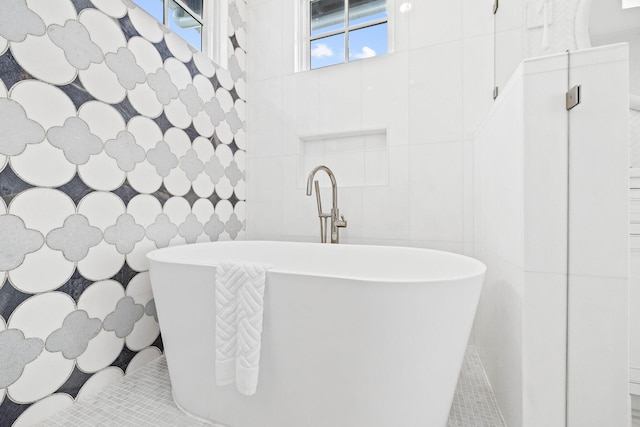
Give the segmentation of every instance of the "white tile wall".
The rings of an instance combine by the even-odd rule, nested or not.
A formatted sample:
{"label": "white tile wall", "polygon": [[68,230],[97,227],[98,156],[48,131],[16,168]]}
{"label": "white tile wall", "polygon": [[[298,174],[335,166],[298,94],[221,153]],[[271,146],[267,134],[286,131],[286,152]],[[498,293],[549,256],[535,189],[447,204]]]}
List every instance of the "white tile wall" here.
{"label": "white tile wall", "polygon": [[[507,1],[500,1],[499,6],[496,23],[496,31],[500,32],[519,29],[522,29],[524,17],[523,13],[525,0],[509,0]],[[491,5],[494,3],[491,0]]]}
{"label": "white tile wall", "polygon": [[349,63],[311,71],[311,73],[316,73],[319,80],[320,89],[319,93],[320,105],[320,133],[331,133],[349,131],[362,128],[362,61],[355,61]]}
{"label": "white tile wall", "polygon": [[[342,134],[327,134],[320,136],[313,136],[300,138],[298,150],[298,171],[311,171],[316,165],[323,164],[327,166],[337,175],[341,177],[341,187],[386,186],[388,182],[389,166],[387,144],[387,135],[385,129],[374,129],[365,132]],[[330,182],[327,175],[323,173],[316,177],[322,187],[330,187]],[[297,174],[297,184],[299,188],[306,187],[307,177],[302,174]]]}
{"label": "white tile wall", "polygon": [[410,217],[411,237],[412,241],[432,241],[461,242],[463,238],[463,201],[462,142],[451,142],[449,143],[436,143],[410,147],[409,179],[410,187],[415,190],[410,195],[409,213]]}
{"label": "white tile wall", "polygon": [[[296,19],[292,2],[261,0],[248,3],[250,36],[253,43],[248,63],[249,94],[248,207],[247,236],[252,239],[319,240],[315,197],[307,197],[297,183],[310,171],[297,167],[299,136],[382,128],[388,129],[388,184],[340,188],[339,205],[350,225],[341,232],[342,242],[422,246],[471,253],[474,233],[488,245],[474,248],[491,264],[499,267],[487,277],[497,284],[486,298],[498,303],[478,312],[476,339],[484,344],[479,348],[509,425],[518,425],[524,416],[539,419],[541,425],[549,425],[561,417],[562,408],[556,405],[559,383],[550,384],[548,396],[539,388],[524,389],[522,380],[557,377],[558,352],[527,353],[527,346],[540,346],[546,337],[532,331],[531,340],[522,348],[520,317],[524,309],[532,319],[553,320],[562,299],[554,299],[553,317],[536,311],[547,287],[554,288],[562,268],[556,255],[562,243],[562,229],[550,227],[534,234],[541,224],[555,221],[566,212],[558,202],[562,193],[549,195],[544,206],[527,206],[522,199],[498,196],[532,183],[509,180],[520,172],[508,159],[524,155],[510,143],[500,147],[493,160],[479,159],[492,169],[492,183],[479,181],[472,135],[495,103],[491,98],[494,80],[504,94],[508,81],[527,51],[528,35],[523,32],[523,0],[502,1],[495,25],[497,33],[494,46],[492,0],[419,1],[388,0],[393,12],[394,53],[354,63],[294,74],[295,41],[292,30]],[[564,122],[538,123],[536,137],[547,141],[554,156],[543,150],[525,153],[539,163],[547,156],[549,169],[534,178],[541,188],[561,188],[562,177],[552,172],[563,157],[555,141],[546,139],[544,133],[558,133]],[[525,277],[520,273],[526,264],[540,275],[525,278],[528,283],[541,285],[530,292],[532,305],[522,305]],[[513,120],[495,130],[495,137],[503,136],[521,125],[527,112],[517,110]],[[583,271],[599,275],[607,261],[590,260]],[[494,213],[481,224],[474,220],[474,210],[490,209]],[[523,243],[527,231],[527,242],[546,242],[546,251],[534,252]],[[523,400],[549,406],[548,412],[533,413],[534,406],[522,405]],[[282,142],[263,142],[263,134],[282,135]],[[598,230],[591,236],[583,237],[590,246],[603,237]],[[328,189],[322,190],[325,207],[331,198]],[[281,52],[272,55],[272,45],[282,46]],[[523,232],[525,215],[531,227]],[[552,337],[556,345],[561,339],[559,333]],[[478,332],[483,327],[494,332]],[[526,368],[526,379],[519,375]]]}
{"label": "white tile wall", "polygon": [[[474,140],[474,173],[475,255],[489,266],[475,321],[474,341],[481,343],[479,352],[501,407],[507,425],[522,425],[522,321],[522,299],[524,284],[522,252],[523,226],[523,201],[518,189],[521,185],[522,163],[514,160],[521,158],[523,116],[522,79],[513,79],[504,89],[502,95],[494,105],[491,116],[480,128]],[[498,117],[502,120],[495,120],[491,118]]]}
{"label": "white tile wall", "polygon": [[409,118],[410,128],[409,135],[411,145],[434,142],[457,141],[462,140],[462,107],[463,103],[462,82],[462,44],[459,40],[454,42],[413,50],[409,54]]}
{"label": "white tile wall", "polygon": [[493,87],[493,47],[494,39],[492,34],[463,39],[462,62],[462,90],[464,95],[463,110],[463,133],[465,138],[471,138],[474,131],[486,116],[493,103],[492,95]]}
{"label": "white tile wall", "polygon": [[[339,188],[339,208],[348,220],[348,227],[341,231],[341,241],[350,243],[369,242],[430,247],[470,253],[473,225],[472,174],[470,167],[473,157],[471,133],[491,106],[493,84],[492,1],[410,2],[391,0],[393,53],[357,62],[293,74],[294,64],[287,51],[295,51],[295,29],[294,3],[275,0],[249,2],[249,38],[252,43],[248,60],[248,157],[260,168],[281,169],[267,176],[250,169],[248,176],[249,208],[248,237],[317,241],[319,233],[315,197],[306,197],[298,182],[306,180],[310,167],[301,170],[296,165],[300,137],[345,132],[358,132],[371,129],[387,129],[387,153],[365,153],[364,174],[388,163],[388,182],[369,182],[359,187]],[[337,175],[338,184],[354,181],[347,171]],[[331,197],[323,189],[323,204],[328,207]],[[273,44],[282,46],[281,52],[273,53]],[[264,195],[256,201],[252,196],[256,191]]]}
{"label": "white tile wall", "polygon": [[391,38],[393,45],[393,51],[397,53],[400,52],[407,51],[409,48],[410,37],[409,24],[411,17],[411,11],[413,8],[413,3],[409,1],[388,1],[387,6],[391,12],[392,24]]}
{"label": "white tile wall", "polygon": [[[489,118],[476,135],[476,255],[489,266],[475,328],[476,342],[508,425],[563,425],[565,409],[571,426],[627,425],[628,419],[627,346],[628,190],[627,123],[628,117],[626,49],[623,45],[572,53],[571,81],[582,85],[583,102],[569,113],[571,132],[567,133],[567,113],[564,106],[564,97],[567,86],[566,54],[523,62],[517,74],[505,87]],[[568,410],[564,406],[566,308],[567,285],[569,289],[569,379]],[[567,196],[569,200],[569,264],[567,268]],[[569,137],[571,150],[570,166],[567,170],[567,149]],[[568,170],[570,190],[566,191]],[[514,332],[513,324],[521,326]]]}
{"label": "white tile wall", "polygon": [[[483,250],[476,253],[485,263],[494,267],[487,271],[482,297],[495,302],[491,307],[479,306],[475,320],[474,340],[482,344],[478,347],[478,351],[499,404],[507,426],[522,426],[522,406],[523,386],[521,350],[522,342],[522,298],[524,279],[522,272],[519,268],[499,257],[496,253]],[[492,333],[489,328],[495,328],[499,324],[499,333]]]}
{"label": "white tile wall", "polygon": [[478,0],[474,1],[464,1],[463,4],[462,14],[463,20],[463,37],[466,39],[484,35],[493,35],[494,27],[494,17],[492,12],[493,4],[493,0]]}
{"label": "white tile wall", "polygon": [[[523,111],[526,125],[524,149],[524,187],[530,196],[524,200],[524,213],[528,227],[524,231],[524,263],[529,271],[556,273],[566,272],[566,256],[567,174],[566,170],[567,158],[567,115],[564,103],[558,101],[558,96],[567,90],[567,72],[565,68],[561,70],[527,74],[523,89],[527,94],[539,92],[541,87],[545,88],[545,96],[529,97]],[[556,62],[566,67],[566,55]],[[527,63],[527,70],[535,69],[536,63]],[[535,121],[525,119],[530,116],[540,118]],[[539,63],[549,66],[551,59]],[[544,117],[540,117],[539,111],[545,111]]]}
{"label": "white tile wall", "polygon": [[[284,128],[284,148],[286,154],[297,154],[300,136],[307,135],[320,135],[320,92],[321,86],[316,71],[307,71],[294,74],[284,75],[283,80],[283,108],[279,111],[280,117],[276,123]],[[250,109],[250,114],[255,114],[254,110]],[[259,143],[251,137],[251,142]],[[257,86],[262,82],[256,82]]]}
{"label": "white tile wall", "polygon": [[263,238],[276,238],[283,233],[283,198],[282,183],[284,175],[283,170],[283,157],[264,157],[262,158],[249,158],[247,169],[247,181],[251,179],[253,184],[248,187],[247,198],[251,200],[251,210],[247,210],[247,224],[252,223],[255,230],[260,230],[256,233]]}
{"label": "white tile wall", "polygon": [[575,425],[593,426],[606,425],[626,425],[629,419],[628,392],[629,385],[628,372],[628,299],[628,278],[619,278],[572,275],[571,282],[570,305],[571,320],[570,324],[569,381],[569,417]]}
{"label": "white tile wall", "polygon": [[[285,5],[292,5],[293,2],[286,2],[269,0],[247,5],[248,21],[252,24],[248,26],[248,46],[247,51],[252,53],[248,56],[248,62],[252,65],[247,70],[247,82],[253,82],[283,75],[283,58],[282,39],[285,34],[281,31],[274,31],[274,29],[281,29],[283,25],[283,15]],[[258,37],[252,37],[252,34],[263,35]]]}
{"label": "white tile wall", "polygon": [[412,7],[409,20],[409,49],[412,50],[428,46],[459,40],[462,38],[462,0],[451,0],[445,1],[429,0],[411,2]]}
{"label": "white tile wall", "polygon": [[495,42],[495,64],[495,77],[496,85],[502,90],[509,79],[516,69],[519,63],[524,59],[523,44],[523,34],[521,29],[510,29],[508,30],[500,31],[496,33]]}
{"label": "white tile wall", "polygon": [[464,210],[463,217],[463,232],[465,249],[464,254],[473,256],[473,248],[474,232],[475,228],[474,211],[475,198],[474,193],[474,148],[472,139],[463,142],[463,206]]}
{"label": "white tile wall", "polygon": [[284,130],[279,118],[284,105],[283,96],[283,82],[281,77],[266,79],[259,84],[253,83],[249,83],[249,90],[252,96],[252,102],[253,106],[250,106],[252,119],[247,125],[249,134],[255,134],[255,138],[250,140],[251,149],[253,153],[252,157],[264,157],[279,156],[283,154],[284,136]]}
{"label": "white tile wall", "polygon": [[405,146],[389,147],[388,159],[389,163],[389,184],[381,187],[367,187],[363,189],[363,214],[362,219],[363,227],[367,232],[365,237],[374,237],[382,241],[387,240],[398,244],[409,241],[411,236],[411,226],[406,214],[397,207],[409,206],[409,188],[406,184],[409,180],[409,147]]}
{"label": "white tile wall", "polygon": [[408,127],[410,114],[409,99],[409,87],[407,83],[409,72],[409,58],[410,54],[405,51],[372,58],[361,61],[362,71],[362,127],[365,129],[382,127],[388,129],[388,140],[390,145],[409,145]]}
{"label": "white tile wall", "polygon": [[522,309],[524,318],[522,335],[527,338],[523,342],[523,383],[527,385],[523,389],[523,418],[533,425],[548,426],[560,426],[565,424],[565,388],[566,332],[564,328],[557,326],[565,324],[566,318],[566,274],[525,272],[524,279],[526,285],[525,298]]}
{"label": "white tile wall", "polygon": [[[577,68],[572,74],[572,82],[581,84],[584,94],[602,101],[597,104],[585,102],[582,108],[575,110],[571,129],[572,141],[580,142],[573,145],[571,154],[576,163],[572,170],[571,180],[582,184],[580,191],[572,200],[571,210],[576,213],[572,227],[591,230],[572,241],[572,272],[579,275],[619,277],[626,277],[628,265],[628,245],[620,248],[617,235],[628,235],[628,169],[629,118],[628,99],[629,87],[628,48],[619,44],[616,48],[599,48],[594,51],[611,52],[608,62],[599,65],[597,74],[587,67]],[[588,208],[596,200],[606,206],[624,206],[624,210],[611,209],[599,212]],[[602,85],[602,75],[616,76]],[[626,158],[625,166],[619,167],[619,157]],[[599,158],[598,162],[588,162],[593,157]],[[594,247],[602,248],[603,252],[593,251]],[[616,188],[612,183],[624,183]],[[586,61],[589,55],[582,55]]]}

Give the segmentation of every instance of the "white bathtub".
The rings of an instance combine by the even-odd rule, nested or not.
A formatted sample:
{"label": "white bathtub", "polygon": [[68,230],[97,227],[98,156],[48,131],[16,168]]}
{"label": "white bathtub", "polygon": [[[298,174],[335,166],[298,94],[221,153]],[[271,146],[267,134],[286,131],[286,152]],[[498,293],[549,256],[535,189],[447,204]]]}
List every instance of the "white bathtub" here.
{"label": "white bathtub", "polygon": [[[437,427],[446,425],[482,285],[485,267],[481,262],[461,255],[425,249],[355,245],[248,241],[207,243],[165,248],[149,253],[151,279],[175,401],[182,410],[196,417],[234,427],[340,427],[409,426]],[[214,289],[215,271],[217,260],[240,260],[273,264],[267,276],[259,381],[256,394],[248,397],[237,392],[234,385],[215,386],[215,312]]]}

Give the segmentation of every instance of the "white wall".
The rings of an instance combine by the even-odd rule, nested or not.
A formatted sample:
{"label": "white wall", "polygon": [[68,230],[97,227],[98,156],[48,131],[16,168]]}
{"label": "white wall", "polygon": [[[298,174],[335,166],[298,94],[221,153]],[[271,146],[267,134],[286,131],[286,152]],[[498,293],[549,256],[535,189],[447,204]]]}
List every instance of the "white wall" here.
{"label": "white wall", "polygon": [[[493,27],[492,0],[412,1],[410,13],[401,13],[399,8],[403,1],[392,0],[394,53],[360,61],[299,73],[294,73],[295,31],[295,0],[249,0],[248,5],[248,158],[248,207],[247,234],[250,239],[319,240],[315,197],[306,197],[301,185],[310,169],[299,165],[299,136],[379,129],[387,129],[388,151],[377,164],[388,169],[388,181],[382,185],[351,185],[342,165],[335,165],[339,191],[339,206],[348,221],[348,227],[341,231],[341,241],[349,243],[371,243],[429,247],[469,253],[473,234],[472,167],[472,131],[493,104]],[[504,9],[516,18],[501,21],[499,30],[508,39],[520,30],[520,1],[506,2]],[[507,76],[520,60],[520,56],[507,64],[511,69],[501,73]],[[326,193],[322,200],[326,207],[331,200]],[[516,42],[517,52],[521,53],[521,46]]]}
{"label": "white wall", "polygon": [[[295,74],[296,19],[295,0],[248,0],[248,99],[247,236],[251,239],[265,239],[318,241],[318,225],[315,198],[305,196],[302,184],[309,170],[300,159],[300,137],[386,128],[388,139],[387,157],[388,182],[382,185],[353,185],[347,172],[338,175],[340,209],[350,224],[341,233],[342,242],[425,246],[472,254],[474,230],[497,240],[506,259],[490,258],[485,300],[493,302],[479,310],[475,337],[488,373],[510,427],[523,424],[549,426],[564,418],[564,402],[558,396],[564,392],[564,353],[545,352],[549,345],[562,346],[564,330],[543,328],[563,317],[564,272],[557,269],[525,270],[524,252],[508,252],[519,241],[526,208],[515,204],[508,192],[498,198],[497,189],[507,190],[514,185],[534,185],[541,176],[551,188],[563,188],[542,172],[531,175],[531,181],[518,183],[500,179],[499,167],[516,167],[504,160],[516,154],[496,150],[497,158],[486,161],[496,185],[486,185],[483,197],[474,199],[474,130],[491,109],[494,80],[504,94],[506,82],[525,55],[533,53],[541,30],[525,30],[525,0],[502,1],[495,23],[495,58],[493,0],[413,1],[410,13],[400,13],[401,0],[388,0],[394,12],[394,53],[353,63]],[[576,2],[553,1],[559,19],[552,35],[549,53],[574,48],[573,27],[567,17],[574,12]],[[477,202],[489,206],[494,214],[491,224],[473,222]],[[554,157],[538,151],[538,162],[561,161],[561,156]],[[563,230],[558,227],[547,234],[553,243],[562,238]],[[562,216],[563,210],[552,199],[547,211]],[[497,126],[495,134],[505,136],[508,127]],[[525,164],[507,173],[512,175],[523,172]],[[537,382],[537,388],[528,385],[544,377],[548,383]],[[323,201],[326,208],[330,199],[325,189]],[[334,169],[343,171],[344,164],[335,164]],[[540,131],[550,130],[545,125],[536,127]]]}
{"label": "white wall", "polygon": [[486,371],[506,422],[509,427],[522,425],[522,347],[523,263],[523,202],[522,198],[523,164],[514,160],[522,158],[524,134],[523,93],[521,71],[517,72],[516,77],[505,87],[489,118],[483,125],[475,139],[476,152],[474,158],[475,188],[476,236],[475,255],[488,266],[481,298],[475,320],[474,341],[480,344],[479,351]]}
{"label": "white wall", "polygon": [[621,9],[617,3],[604,0],[591,0],[592,2],[590,21],[590,41],[593,46],[599,46],[616,43],[625,42],[629,43],[630,81],[630,85],[631,93],[638,95],[640,92],[640,8]]}
{"label": "white wall", "polygon": [[[508,426],[565,426],[565,364],[567,347],[569,357],[568,414],[569,426],[625,426],[629,420],[627,370],[628,180],[626,167],[628,160],[628,78],[627,45],[619,45],[572,53],[571,84],[581,84],[584,100],[567,115],[563,99],[567,88],[567,55],[563,54],[525,61],[507,85],[486,122],[478,131],[475,141],[476,233],[476,256],[487,264],[488,272],[476,320],[475,341]],[[567,328],[567,272],[569,287],[569,343],[565,340]],[[567,170],[567,145],[570,124],[570,166]]]}

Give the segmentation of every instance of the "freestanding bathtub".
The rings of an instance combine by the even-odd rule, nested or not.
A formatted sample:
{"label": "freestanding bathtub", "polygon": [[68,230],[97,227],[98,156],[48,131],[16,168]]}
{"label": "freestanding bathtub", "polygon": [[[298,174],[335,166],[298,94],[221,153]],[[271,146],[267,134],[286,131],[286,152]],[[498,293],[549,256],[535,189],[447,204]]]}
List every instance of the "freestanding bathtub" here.
{"label": "freestanding bathtub", "polygon": [[[413,248],[307,243],[245,241],[205,243],[165,248],[149,252],[151,279],[175,402],[182,410],[195,417],[234,427],[375,427],[442,427],[446,425],[483,281],[485,265],[472,258],[440,251]],[[259,381],[256,394],[248,397],[240,394],[233,385],[215,386],[215,271],[218,260],[259,262],[273,265],[267,274]]]}

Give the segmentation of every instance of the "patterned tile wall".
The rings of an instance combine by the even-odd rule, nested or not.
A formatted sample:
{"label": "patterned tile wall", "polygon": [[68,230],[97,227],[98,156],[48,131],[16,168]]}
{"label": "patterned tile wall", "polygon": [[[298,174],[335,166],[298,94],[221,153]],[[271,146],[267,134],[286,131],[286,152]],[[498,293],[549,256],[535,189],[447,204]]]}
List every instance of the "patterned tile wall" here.
{"label": "patterned tile wall", "polygon": [[229,69],[221,68],[157,22],[129,0],[1,0],[0,5],[0,275],[0,426],[24,426],[86,397],[161,353],[162,347],[145,254],[156,247],[210,240],[243,238],[245,225],[245,0],[229,0],[228,39]]}

